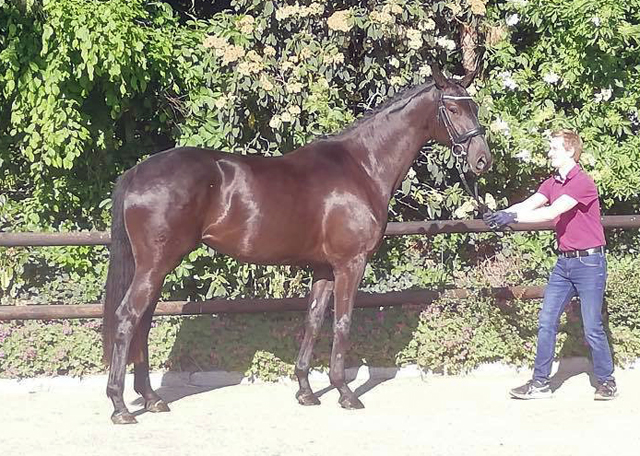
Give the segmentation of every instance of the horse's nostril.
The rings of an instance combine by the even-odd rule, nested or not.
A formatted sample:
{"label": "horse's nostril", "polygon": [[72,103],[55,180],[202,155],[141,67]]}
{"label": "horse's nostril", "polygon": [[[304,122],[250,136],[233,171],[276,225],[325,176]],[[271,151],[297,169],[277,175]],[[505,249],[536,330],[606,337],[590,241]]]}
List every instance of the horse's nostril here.
{"label": "horse's nostril", "polygon": [[482,157],[477,160],[476,167],[478,170],[482,170],[485,169],[487,163],[485,159]]}

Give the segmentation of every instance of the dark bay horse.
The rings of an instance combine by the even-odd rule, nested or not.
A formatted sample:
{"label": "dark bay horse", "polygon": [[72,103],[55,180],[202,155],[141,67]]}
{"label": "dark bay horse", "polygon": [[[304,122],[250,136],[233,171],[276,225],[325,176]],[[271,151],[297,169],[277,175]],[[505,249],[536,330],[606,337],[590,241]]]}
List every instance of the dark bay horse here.
{"label": "dark bay horse", "polygon": [[343,408],[354,409],[364,407],[345,382],[344,362],[355,295],[367,261],[380,244],[387,224],[388,203],[423,146],[431,140],[450,146],[458,160],[466,160],[471,170],[478,175],[492,165],[490,152],[477,118],[477,107],[465,90],[473,74],[456,83],[446,78],[434,65],[432,80],[398,95],[339,134],[322,138],[281,157],[246,156],[190,147],[178,147],[152,156],[122,175],[113,191],[110,260],[106,289],[103,325],[104,360],[110,365],[107,393],[114,406],[112,421],[117,424],[136,423],[123,400],[126,364],[134,363],[134,390],[144,398],[147,411],[162,412],[170,410],[149,384],[148,337],[154,310],[166,275],[180,263],[183,257],[203,242],[215,250],[249,263],[311,266],[313,275],[305,333],[295,368],[299,383],[298,400],[303,405],[320,404],[307,382],[312,353],[331,295],[335,304],[334,333],[329,375],[331,384],[340,392],[339,402]]}

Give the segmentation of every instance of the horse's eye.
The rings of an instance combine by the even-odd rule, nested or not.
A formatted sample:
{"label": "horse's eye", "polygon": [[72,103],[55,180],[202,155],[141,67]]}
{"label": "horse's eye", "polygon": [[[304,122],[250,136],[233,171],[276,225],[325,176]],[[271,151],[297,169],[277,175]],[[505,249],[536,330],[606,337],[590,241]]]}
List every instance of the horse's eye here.
{"label": "horse's eye", "polygon": [[450,112],[452,112],[454,114],[458,114],[459,112],[458,108],[455,106],[450,106],[449,108]]}

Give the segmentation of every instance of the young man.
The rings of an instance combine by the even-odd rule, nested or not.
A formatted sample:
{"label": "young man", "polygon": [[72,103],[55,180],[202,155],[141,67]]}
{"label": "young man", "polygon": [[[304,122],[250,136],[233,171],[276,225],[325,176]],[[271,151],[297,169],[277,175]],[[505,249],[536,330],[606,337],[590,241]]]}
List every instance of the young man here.
{"label": "young man", "polygon": [[614,368],[610,349],[602,320],[602,307],[607,275],[606,266],[604,233],[600,218],[600,206],[595,182],[577,165],[582,151],[582,143],[577,133],[567,130],[552,133],[548,155],[556,173],[542,183],[537,192],[524,201],[499,212],[485,215],[485,222],[492,227],[501,227],[516,222],[530,223],[554,221],[559,251],[558,260],[550,276],[539,318],[537,349],[532,380],[522,386],[509,391],[512,397],[522,399],[533,399],[551,397],[549,378],[554,355],[557,329],[560,317],[570,299],[577,294],[580,298],[585,337],[591,350],[595,374],[598,384],[595,394],[595,400],[610,400],[617,396],[617,390],[613,372]]}

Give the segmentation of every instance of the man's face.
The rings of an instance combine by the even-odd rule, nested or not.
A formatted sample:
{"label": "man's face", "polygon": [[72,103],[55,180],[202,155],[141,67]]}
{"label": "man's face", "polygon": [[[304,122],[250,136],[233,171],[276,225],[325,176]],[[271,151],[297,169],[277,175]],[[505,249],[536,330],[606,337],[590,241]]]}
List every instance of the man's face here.
{"label": "man's face", "polygon": [[552,137],[550,143],[548,154],[552,167],[558,169],[564,165],[572,161],[573,150],[566,150],[564,140],[562,137]]}

